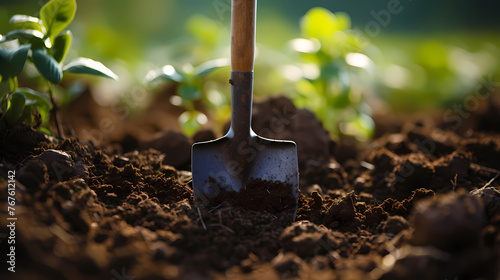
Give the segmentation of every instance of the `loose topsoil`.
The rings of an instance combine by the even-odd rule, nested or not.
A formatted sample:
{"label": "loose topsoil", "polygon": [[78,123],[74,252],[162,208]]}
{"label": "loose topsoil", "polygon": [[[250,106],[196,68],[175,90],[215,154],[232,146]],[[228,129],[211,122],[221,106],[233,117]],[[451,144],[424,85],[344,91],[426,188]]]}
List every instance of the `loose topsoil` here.
{"label": "loose topsoil", "polygon": [[[460,134],[441,123],[421,121],[397,124],[374,139],[368,147],[360,148],[352,143],[331,140],[311,112],[297,109],[284,97],[255,105],[254,130],[268,133],[265,137],[295,140],[298,145],[300,172],[300,190],[296,222],[273,212],[273,204],[260,208],[234,206],[230,201],[202,209],[194,206],[189,165],[178,161],[156,146],[138,145],[142,149],[123,153],[123,149],[100,147],[72,138],[55,143],[27,126],[2,132],[0,136],[0,188],[1,252],[4,259],[9,251],[7,221],[8,171],[15,171],[16,186],[15,199],[15,273],[7,271],[6,261],[2,261],[1,279],[313,279],[498,279],[500,248],[500,141],[497,124],[489,125],[478,117],[472,129]],[[167,146],[170,139],[185,148],[190,140],[170,132],[161,137]],[[278,129],[269,130],[275,112],[280,112],[282,122]],[[195,137],[211,138],[214,134],[203,132]],[[256,181],[254,188],[273,189]]]}

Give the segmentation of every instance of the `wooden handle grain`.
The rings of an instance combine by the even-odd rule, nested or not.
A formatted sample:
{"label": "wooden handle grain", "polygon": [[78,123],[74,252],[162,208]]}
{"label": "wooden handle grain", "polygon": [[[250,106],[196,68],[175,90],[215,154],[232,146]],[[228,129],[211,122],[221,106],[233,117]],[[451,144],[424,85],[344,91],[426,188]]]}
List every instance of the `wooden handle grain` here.
{"label": "wooden handle grain", "polygon": [[257,0],[232,0],[231,34],[231,65],[233,71],[253,71],[254,65],[255,35],[256,15],[256,10]]}

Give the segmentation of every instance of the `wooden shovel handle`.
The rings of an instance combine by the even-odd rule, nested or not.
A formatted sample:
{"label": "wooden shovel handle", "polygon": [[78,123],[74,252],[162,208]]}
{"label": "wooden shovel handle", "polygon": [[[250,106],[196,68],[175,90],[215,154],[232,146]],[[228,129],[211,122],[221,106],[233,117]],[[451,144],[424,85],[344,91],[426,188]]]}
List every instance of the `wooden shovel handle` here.
{"label": "wooden shovel handle", "polygon": [[255,35],[256,15],[256,8],[257,0],[232,0],[231,34],[231,63],[233,71],[253,71],[254,65]]}

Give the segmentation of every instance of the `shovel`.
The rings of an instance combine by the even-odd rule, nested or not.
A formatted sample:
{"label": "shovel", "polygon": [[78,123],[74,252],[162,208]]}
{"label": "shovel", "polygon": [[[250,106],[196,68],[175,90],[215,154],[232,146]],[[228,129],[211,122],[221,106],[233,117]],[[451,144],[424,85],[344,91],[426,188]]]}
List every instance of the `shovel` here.
{"label": "shovel", "polygon": [[[296,144],[291,141],[271,140],[256,135],[251,128],[254,53],[255,45],[255,34],[256,0],[232,0],[231,41],[231,126],[228,132],[224,137],[211,141],[195,143],[192,148],[192,174],[195,206],[216,207],[224,202],[253,210],[270,212],[274,214],[285,212],[294,220],[297,211],[298,191],[298,172]],[[278,116],[275,121],[280,121]]]}

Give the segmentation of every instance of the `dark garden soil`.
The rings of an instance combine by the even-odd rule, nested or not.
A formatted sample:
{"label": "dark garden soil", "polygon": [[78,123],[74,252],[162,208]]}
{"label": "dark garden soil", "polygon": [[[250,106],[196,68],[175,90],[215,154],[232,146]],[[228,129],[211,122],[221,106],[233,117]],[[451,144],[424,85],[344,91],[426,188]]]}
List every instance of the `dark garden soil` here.
{"label": "dark garden soil", "polygon": [[[276,181],[268,181],[260,179],[251,179],[245,184],[239,192],[230,191],[232,192],[223,191],[216,196],[210,199],[209,204],[205,207],[216,208],[221,204],[225,202],[233,206],[255,211],[268,212],[277,215],[288,215],[292,221],[296,213],[298,192],[296,188],[292,185]],[[221,189],[220,185],[217,189]]]}
{"label": "dark garden soil", "polygon": [[[331,140],[311,112],[295,108],[287,98],[276,98],[255,105],[253,126],[257,133],[270,138],[295,140],[298,146],[301,188],[296,222],[274,212],[272,202],[260,211],[252,207],[241,208],[225,202],[209,208],[199,209],[194,206],[188,159],[191,140],[175,132],[164,133],[155,140],[142,141],[128,135],[126,140],[101,147],[85,141],[72,138],[56,143],[30,128],[20,127],[0,134],[0,204],[2,268],[1,279],[263,279],[498,279],[500,244],[500,127],[486,115],[498,112],[498,107],[477,113],[471,128],[459,133],[444,123],[435,121],[395,122],[368,145],[361,148],[353,142]],[[5,257],[9,252],[7,218],[8,174],[15,170],[16,187],[15,198],[15,274],[7,271]],[[214,137],[213,133],[204,131],[194,137],[206,140]],[[273,186],[256,181],[255,188],[272,190]]]}

